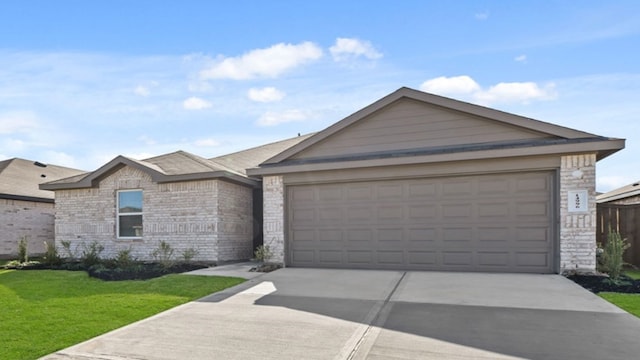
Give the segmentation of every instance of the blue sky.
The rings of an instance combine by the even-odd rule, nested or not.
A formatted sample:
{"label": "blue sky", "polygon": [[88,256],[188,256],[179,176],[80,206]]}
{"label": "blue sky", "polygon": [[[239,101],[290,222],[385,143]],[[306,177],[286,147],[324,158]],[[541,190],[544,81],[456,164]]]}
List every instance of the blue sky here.
{"label": "blue sky", "polygon": [[140,159],[178,150],[211,157],[322,129],[402,86],[414,88],[601,135],[628,139],[626,149],[598,163],[597,189],[603,192],[640,179],[640,19],[640,1],[396,1],[226,1],[64,1],[6,0],[0,4],[0,159],[18,157],[92,171],[119,154]]}

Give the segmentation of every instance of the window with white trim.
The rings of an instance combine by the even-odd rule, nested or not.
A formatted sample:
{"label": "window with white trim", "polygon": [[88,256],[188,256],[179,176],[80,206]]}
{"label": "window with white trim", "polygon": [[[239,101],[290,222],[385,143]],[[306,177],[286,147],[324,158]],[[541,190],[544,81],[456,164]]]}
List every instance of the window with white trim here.
{"label": "window with white trim", "polygon": [[118,238],[142,238],[143,213],[143,201],[142,190],[119,190],[117,193],[117,234]]}

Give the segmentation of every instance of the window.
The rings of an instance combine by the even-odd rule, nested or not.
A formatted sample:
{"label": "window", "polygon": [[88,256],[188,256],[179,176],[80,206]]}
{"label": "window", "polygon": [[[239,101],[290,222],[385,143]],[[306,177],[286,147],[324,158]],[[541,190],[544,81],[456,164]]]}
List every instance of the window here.
{"label": "window", "polygon": [[142,211],[143,207],[142,202],[142,190],[122,190],[117,192],[117,228],[118,238],[138,238],[142,237],[142,230],[143,220]]}

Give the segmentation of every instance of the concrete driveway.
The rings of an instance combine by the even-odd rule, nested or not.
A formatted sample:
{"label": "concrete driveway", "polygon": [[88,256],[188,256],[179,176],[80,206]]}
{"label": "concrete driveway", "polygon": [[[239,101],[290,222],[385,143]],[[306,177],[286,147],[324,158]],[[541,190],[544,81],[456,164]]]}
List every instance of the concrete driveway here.
{"label": "concrete driveway", "polygon": [[48,356],[44,359],[361,359],[635,359],[640,353],[640,320],[601,299],[561,276],[541,275],[303,269],[288,268],[256,277],[239,286],[184,305]]}

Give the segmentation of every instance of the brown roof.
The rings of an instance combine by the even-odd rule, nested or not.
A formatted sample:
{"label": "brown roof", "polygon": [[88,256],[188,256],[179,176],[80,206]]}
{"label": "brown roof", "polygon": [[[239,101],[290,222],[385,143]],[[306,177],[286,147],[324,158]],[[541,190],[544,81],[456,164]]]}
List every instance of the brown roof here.
{"label": "brown roof", "polygon": [[19,199],[23,200],[49,202],[53,202],[54,196],[54,192],[39,189],[39,185],[45,182],[65,178],[79,174],[83,174],[83,171],[75,169],[53,165],[45,164],[28,160],[16,158],[12,158],[4,161],[0,161],[0,198]]}
{"label": "brown roof", "polygon": [[301,142],[314,135],[316,133],[309,133],[311,134],[301,135],[288,139],[260,146],[210,159],[211,160],[229,167],[246,176],[246,170],[252,168],[256,167],[268,159],[275,156],[280,153]]}
{"label": "brown roof", "polygon": [[633,183],[596,196],[597,203],[604,203],[640,195],[640,180]]}

